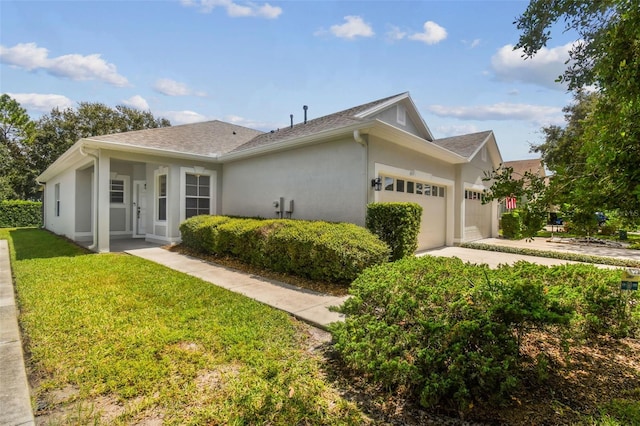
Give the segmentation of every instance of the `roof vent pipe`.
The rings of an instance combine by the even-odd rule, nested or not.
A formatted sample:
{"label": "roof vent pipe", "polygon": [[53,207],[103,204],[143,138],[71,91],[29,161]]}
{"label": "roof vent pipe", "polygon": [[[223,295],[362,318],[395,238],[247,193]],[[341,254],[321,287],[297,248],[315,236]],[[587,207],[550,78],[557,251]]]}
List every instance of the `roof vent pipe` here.
{"label": "roof vent pipe", "polygon": [[307,122],[307,114],[308,106],[306,105],[303,106],[304,114],[304,124],[308,123]]}
{"label": "roof vent pipe", "polygon": [[290,114],[290,122],[291,120],[290,128],[293,128],[293,114]]}

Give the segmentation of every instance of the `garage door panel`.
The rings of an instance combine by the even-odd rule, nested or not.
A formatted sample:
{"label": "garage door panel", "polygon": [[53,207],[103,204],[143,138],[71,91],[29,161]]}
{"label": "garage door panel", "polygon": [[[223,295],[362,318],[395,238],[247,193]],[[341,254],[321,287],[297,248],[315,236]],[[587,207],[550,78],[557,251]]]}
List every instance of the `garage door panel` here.
{"label": "garage door panel", "polygon": [[[399,192],[397,185],[390,186],[385,183],[385,188],[380,192],[380,202],[411,202],[419,204],[423,209],[420,229],[418,237],[418,250],[424,250],[430,248],[440,247],[445,245],[446,237],[446,195],[444,187],[422,182],[415,182],[400,179],[402,191],[413,190],[415,193]],[[436,196],[432,195],[434,188],[437,191]],[[442,196],[439,195],[441,190]],[[428,191],[424,190],[428,187]]]}
{"label": "garage door panel", "polygon": [[491,235],[491,217],[492,211],[491,204],[482,204],[480,197],[481,193],[474,191],[465,191],[465,228],[464,241],[472,241],[480,239],[489,238]]}

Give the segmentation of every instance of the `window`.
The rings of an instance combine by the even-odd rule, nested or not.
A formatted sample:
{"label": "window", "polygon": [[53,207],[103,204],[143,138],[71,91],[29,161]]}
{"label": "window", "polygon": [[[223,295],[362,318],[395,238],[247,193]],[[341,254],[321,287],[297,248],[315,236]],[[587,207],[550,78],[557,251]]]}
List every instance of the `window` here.
{"label": "window", "polygon": [[185,184],[185,219],[198,215],[210,214],[210,176],[206,175],[205,176],[187,173],[185,177],[186,186]]}
{"label": "window", "polygon": [[385,177],[384,180],[384,189],[387,191],[393,191],[394,189],[394,179],[390,177]]}
{"label": "window", "polygon": [[423,184],[421,183],[416,183],[416,189],[415,193],[418,195],[422,195],[423,191]]}
{"label": "window", "polygon": [[439,187],[439,197],[445,197],[445,188],[443,187]]}
{"label": "window", "polygon": [[167,175],[163,174],[158,176],[157,189],[157,221],[167,221]]}
{"label": "window", "polygon": [[432,188],[432,193],[431,195],[435,197],[439,196],[438,195],[438,186],[433,185]]}
{"label": "window", "polygon": [[408,181],[407,184],[407,193],[414,193],[414,187],[415,183],[411,181]]}
{"label": "window", "polygon": [[427,196],[431,196],[431,185],[425,184],[424,187],[424,195]]}
{"label": "window", "polygon": [[405,181],[400,179],[397,179],[396,182],[396,191],[399,192],[404,192],[405,190]]}
{"label": "window", "polygon": [[125,186],[123,180],[118,180],[112,179],[110,182],[110,202],[116,204],[124,204],[124,190]]}
{"label": "window", "polygon": [[60,184],[56,183],[54,187],[55,208],[55,216],[60,216]]}

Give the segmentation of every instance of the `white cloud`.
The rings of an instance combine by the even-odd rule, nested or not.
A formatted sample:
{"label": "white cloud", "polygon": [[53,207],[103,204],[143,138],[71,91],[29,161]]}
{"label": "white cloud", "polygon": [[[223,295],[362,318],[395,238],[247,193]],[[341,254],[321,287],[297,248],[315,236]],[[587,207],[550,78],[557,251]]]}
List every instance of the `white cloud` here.
{"label": "white cloud", "polygon": [[463,41],[464,44],[468,45],[470,49],[473,49],[477,47],[481,44],[481,39],[475,39],[470,42],[468,41]]}
{"label": "white cloud", "polygon": [[374,35],[373,28],[359,16],[350,16],[344,16],[345,23],[340,25],[334,25],[330,27],[330,32],[336,37],[349,39],[351,40],[357,37],[370,37]]}
{"label": "white cloud", "polygon": [[47,113],[56,107],[62,110],[67,108],[71,108],[74,106],[74,102],[70,99],[63,95],[51,94],[25,93],[9,93],[7,94],[21,104],[21,106],[28,110],[33,110]]}
{"label": "white cloud", "polygon": [[190,94],[191,92],[187,85],[167,78],[163,78],[157,80],[154,85],[153,89],[160,93],[164,94],[168,96],[185,96]]}
{"label": "white cloud", "polygon": [[407,37],[412,40],[423,42],[430,45],[432,44],[436,44],[443,40],[447,37],[447,30],[436,23],[432,21],[426,21],[423,26],[424,31],[420,33],[415,33]]}
{"label": "white cloud", "polygon": [[187,124],[206,121],[209,120],[206,116],[196,112],[187,110],[182,111],[168,111],[160,114],[160,115],[169,119],[173,125],[183,124]]}
{"label": "white cloud", "polygon": [[154,90],[162,94],[169,96],[188,96],[190,95],[202,97],[206,96],[205,92],[194,91],[188,87],[185,83],[178,82],[174,80],[166,78],[163,78],[156,80],[156,81],[153,87]]}
{"label": "white cloud", "polygon": [[465,106],[454,106],[432,105],[428,107],[429,112],[441,117],[451,117],[466,120],[477,120],[481,121],[496,120],[511,120],[528,121],[539,125],[560,124],[564,123],[564,116],[561,107],[508,103],[499,103],[491,105]]}
{"label": "white cloud", "polygon": [[534,84],[553,89],[560,90],[566,90],[565,86],[554,81],[565,71],[566,63],[569,58],[569,51],[573,48],[573,43],[568,43],[551,49],[544,47],[533,57],[528,59],[523,58],[524,53],[522,49],[514,50],[513,45],[509,44],[505,45],[496,52],[491,59],[491,66],[498,80],[508,82],[521,82]]}
{"label": "white cloud", "polygon": [[282,8],[265,3],[261,5],[256,4],[252,2],[248,2],[241,4],[228,0],[181,0],[181,5],[188,7],[199,7],[202,13],[211,13],[215,8],[220,7],[225,9],[229,17],[256,17],[270,19],[277,19],[282,13]]}
{"label": "white cloud", "polygon": [[467,134],[476,133],[480,131],[476,125],[470,124],[464,124],[462,125],[447,125],[439,126],[434,129],[440,137],[444,138],[445,137],[455,136]]}
{"label": "white cloud", "polygon": [[407,35],[407,31],[402,31],[399,27],[395,26],[391,26],[389,31],[386,34],[386,39],[392,41],[396,41],[404,39]]}
{"label": "white cloud", "polygon": [[130,82],[123,76],[118,74],[116,66],[103,60],[100,54],[83,55],[77,54],[71,54],[50,58],[48,49],[39,47],[34,43],[20,43],[12,47],[0,46],[0,62],[31,71],[42,69],[54,76],[68,78],[78,81],[89,80],[100,80],[118,87],[128,86]]}
{"label": "white cloud", "polygon": [[124,104],[133,108],[144,111],[148,111],[150,109],[148,103],[144,98],[139,95],[135,95],[131,97],[131,98],[123,100]]}

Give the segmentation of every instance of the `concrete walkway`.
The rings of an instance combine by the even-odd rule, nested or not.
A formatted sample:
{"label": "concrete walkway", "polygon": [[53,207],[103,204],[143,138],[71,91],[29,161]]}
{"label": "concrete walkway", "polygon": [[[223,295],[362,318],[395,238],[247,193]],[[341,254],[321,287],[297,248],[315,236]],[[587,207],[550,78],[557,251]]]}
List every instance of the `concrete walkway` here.
{"label": "concrete walkway", "polygon": [[34,425],[34,418],[31,406],[29,387],[25,368],[15,300],[10,261],[9,249],[7,240],[0,240],[0,426]]}
{"label": "concrete walkway", "polygon": [[330,311],[328,307],[340,305],[348,298],[325,295],[254,275],[244,273],[220,266],[195,258],[173,252],[157,247],[125,250],[126,253],[146,259],[198,278],[234,292],[239,293],[273,307],[289,313],[301,320],[325,330],[330,323],[343,320],[345,315]]}

